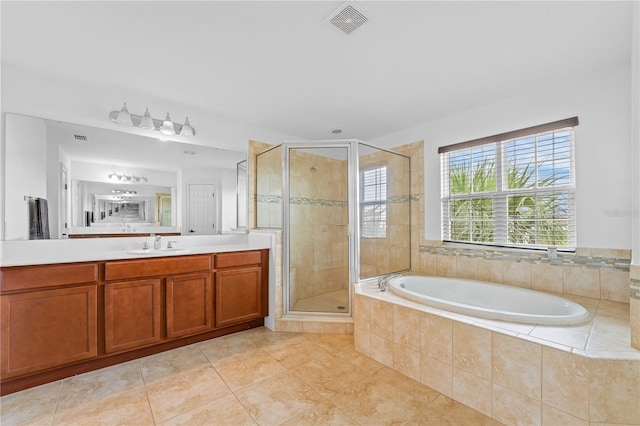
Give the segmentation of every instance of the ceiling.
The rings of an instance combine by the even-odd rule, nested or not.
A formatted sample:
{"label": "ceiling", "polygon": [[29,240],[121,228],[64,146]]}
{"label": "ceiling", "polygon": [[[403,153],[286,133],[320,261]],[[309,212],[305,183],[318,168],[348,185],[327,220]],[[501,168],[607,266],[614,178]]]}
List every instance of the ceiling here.
{"label": "ceiling", "polygon": [[339,137],[368,140],[515,95],[548,82],[568,79],[586,72],[630,61],[632,25],[632,2],[524,1],[358,1],[372,19],[347,36],[325,20],[344,3],[340,1],[149,1],[133,2],[87,1],[53,2],[1,2],[3,63],[94,86],[149,94],[183,105],[191,105],[209,113],[307,139],[330,139],[332,127],[345,129]]}

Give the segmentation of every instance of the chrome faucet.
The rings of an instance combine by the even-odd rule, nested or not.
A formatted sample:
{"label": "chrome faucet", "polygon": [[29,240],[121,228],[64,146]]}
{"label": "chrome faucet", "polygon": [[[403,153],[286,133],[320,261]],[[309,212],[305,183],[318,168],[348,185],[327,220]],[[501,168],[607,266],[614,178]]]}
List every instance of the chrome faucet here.
{"label": "chrome faucet", "polygon": [[161,248],[161,237],[160,235],[156,235],[154,241],[154,250],[160,250]]}
{"label": "chrome faucet", "polygon": [[385,291],[389,288],[389,282],[392,278],[399,277],[402,275],[400,274],[390,274],[388,275],[379,277],[378,280],[378,286],[380,290],[380,291],[384,292]]}

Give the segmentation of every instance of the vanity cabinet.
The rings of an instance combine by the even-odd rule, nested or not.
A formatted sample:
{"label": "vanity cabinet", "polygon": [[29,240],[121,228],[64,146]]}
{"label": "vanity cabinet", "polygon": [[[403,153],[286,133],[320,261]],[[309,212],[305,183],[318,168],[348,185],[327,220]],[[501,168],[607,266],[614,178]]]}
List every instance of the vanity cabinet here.
{"label": "vanity cabinet", "polygon": [[210,330],[213,304],[211,284],[211,255],[194,255],[147,259],[125,260],[105,262],[105,351],[109,353],[141,347],[163,340],[162,328],[163,322],[167,340]]}
{"label": "vanity cabinet", "polygon": [[215,255],[215,327],[222,327],[265,316],[267,307],[267,287],[262,285],[264,278],[263,262],[267,261],[263,257],[264,253],[260,251],[249,251],[245,252],[219,254]]}
{"label": "vanity cabinet", "polygon": [[242,251],[48,265],[0,267],[0,393],[4,394],[197,342],[264,325],[264,318],[268,313],[268,249]]}
{"label": "vanity cabinet", "polygon": [[211,276],[210,272],[168,277],[166,281],[166,315],[167,337],[174,338],[208,331],[212,328],[213,300]]}
{"label": "vanity cabinet", "polygon": [[112,353],[135,348],[159,342],[162,338],[161,329],[161,290],[162,280],[158,278],[107,283],[104,287],[105,321],[105,353]]}
{"label": "vanity cabinet", "polygon": [[97,295],[98,265],[94,263],[85,264],[52,265],[4,268],[0,271],[0,310],[0,376],[4,379],[19,376],[95,357],[98,353],[98,312]]}

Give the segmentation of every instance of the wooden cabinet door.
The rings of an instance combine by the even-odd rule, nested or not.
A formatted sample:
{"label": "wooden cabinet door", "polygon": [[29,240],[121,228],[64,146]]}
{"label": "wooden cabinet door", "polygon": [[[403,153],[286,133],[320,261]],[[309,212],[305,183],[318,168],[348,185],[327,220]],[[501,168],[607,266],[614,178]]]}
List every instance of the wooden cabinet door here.
{"label": "wooden cabinet door", "polygon": [[166,277],[166,312],[167,338],[175,338],[207,331],[212,329],[212,318],[213,302],[211,273],[199,273],[195,274]]}
{"label": "wooden cabinet door", "polygon": [[215,327],[222,327],[263,317],[262,282],[262,268],[260,266],[235,269],[220,270],[215,273]]}
{"label": "wooden cabinet door", "polygon": [[105,352],[111,353],[152,344],[161,340],[161,279],[145,279],[132,281],[109,283],[105,284]]}
{"label": "wooden cabinet door", "polygon": [[38,291],[0,296],[1,322],[0,374],[3,379],[63,365],[97,356],[97,289],[95,285],[59,289]]}

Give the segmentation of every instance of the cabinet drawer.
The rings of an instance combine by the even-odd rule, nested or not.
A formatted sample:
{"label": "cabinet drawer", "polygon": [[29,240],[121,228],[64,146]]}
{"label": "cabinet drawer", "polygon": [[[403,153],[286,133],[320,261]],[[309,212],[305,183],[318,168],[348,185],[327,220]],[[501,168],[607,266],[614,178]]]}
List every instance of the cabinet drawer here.
{"label": "cabinet drawer", "polygon": [[218,254],[215,255],[215,268],[218,269],[233,267],[256,265],[261,264],[262,259],[262,255],[261,251],[248,251],[244,252],[238,252]]}
{"label": "cabinet drawer", "polygon": [[178,274],[193,272],[206,271],[211,269],[211,255],[197,255],[195,256],[182,256],[147,259],[143,259],[127,261],[113,261],[105,263],[105,280],[108,281],[126,279]]}
{"label": "cabinet drawer", "polygon": [[98,263],[81,263],[79,264],[66,264],[26,266],[8,267],[0,269],[0,290],[5,291],[24,290],[78,284],[89,284],[98,282]]}

